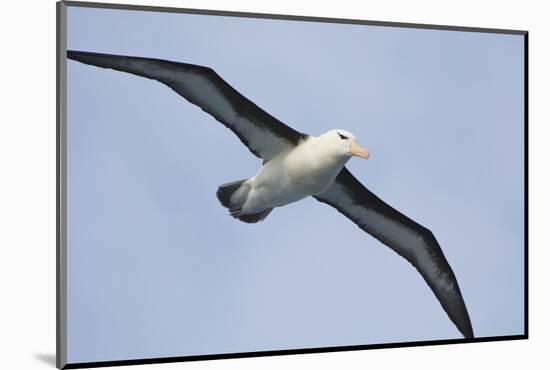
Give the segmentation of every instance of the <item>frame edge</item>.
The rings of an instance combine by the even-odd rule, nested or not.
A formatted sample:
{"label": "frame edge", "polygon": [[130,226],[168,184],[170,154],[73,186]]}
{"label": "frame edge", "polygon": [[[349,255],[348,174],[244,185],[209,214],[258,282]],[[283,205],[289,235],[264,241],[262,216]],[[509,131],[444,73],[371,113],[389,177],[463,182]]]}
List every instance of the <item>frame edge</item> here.
{"label": "frame edge", "polygon": [[456,26],[450,25],[398,22],[400,21],[386,21],[366,20],[346,18],[335,18],[319,16],[306,16],[286,14],[257,13],[251,12],[221,10],[215,9],[185,8],[145,5],[135,5],[118,3],[98,2],[84,2],[76,0],[62,0],[67,6],[102,9],[144,11],[193,14],[215,16],[221,16],[264,19],[294,21],[351,24],[386,27],[415,28],[422,29],[470,32],[489,33],[518,35],[522,35],[527,34],[528,30],[486,28],[471,26]]}
{"label": "frame edge", "polygon": [[66,4],[60,0],[56,5],[56,368],[63,369],[67,363],[67,279],[66,238],[67,234],[66,199],[66,166],[67,162],[66,149],[67,142],[66,137],[66,59],[67,21]]}

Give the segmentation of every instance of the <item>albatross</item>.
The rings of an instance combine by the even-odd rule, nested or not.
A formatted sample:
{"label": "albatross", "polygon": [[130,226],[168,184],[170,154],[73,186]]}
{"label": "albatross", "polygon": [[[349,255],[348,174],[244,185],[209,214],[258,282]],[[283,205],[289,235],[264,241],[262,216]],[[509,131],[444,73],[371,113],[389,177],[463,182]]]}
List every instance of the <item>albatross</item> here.
{"label": "albatross", "polygon": [[310,196],[333,207],[363,230],[396,252],[415,267],[431,289],[450,319],[465,338],[473,338],[474,334],[467,309],[454,273],[432,232],[390,206],[365,187],[345,166],[352,156],[368,159],[369,151],[360,147],[354,134],[341,129],[331,130],[317,137],[308,135],[293,129],[263,110],[232,87],[211,68],[203,66],[157,59],[79,51],[67,51],[67,58],[86,64],[120,71],[155,80],[166,85],[191,103],[199,107],[233,132],[250,151],[262,160],[262,164],[256,174],[249,178],[220,185],[216,195],[222,205],[228,209],[231,216],[246,223],[256,223],[264,220],[274,209]]}

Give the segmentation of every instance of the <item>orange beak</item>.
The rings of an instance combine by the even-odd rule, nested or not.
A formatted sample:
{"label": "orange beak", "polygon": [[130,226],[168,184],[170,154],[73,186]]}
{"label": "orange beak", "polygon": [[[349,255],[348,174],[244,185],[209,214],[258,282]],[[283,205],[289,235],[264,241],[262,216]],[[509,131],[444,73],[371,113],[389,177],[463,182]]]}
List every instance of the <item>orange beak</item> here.
{"label": "orange beak", "polygon": [[355,140],[353,140],[350,145],[350,146],[349,150],[351,155],[360,157],[366,159],[370,158],[369,157],[369,152],[367,149],[361,148]]}

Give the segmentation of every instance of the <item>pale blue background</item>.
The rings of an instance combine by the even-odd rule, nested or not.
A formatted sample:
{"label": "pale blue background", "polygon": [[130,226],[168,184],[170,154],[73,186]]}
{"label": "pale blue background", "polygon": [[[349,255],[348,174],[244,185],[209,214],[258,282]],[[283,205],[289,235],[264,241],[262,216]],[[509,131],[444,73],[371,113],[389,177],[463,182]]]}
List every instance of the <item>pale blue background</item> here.
{"label": "pale blue background", "polygon": [[[332,209],[310,198],[274,211],[262,224],[250,225],[231,219],[214,195],[219,184],[251,176],[260,164],[229,130],[161,84],[146,79],[68,61],[68,361],[77,362],[457,338],[459,334],[415,268]],[[353,159],[347,167],[380,197],[434,232],[457,276],[477,336],[523,334],[523,238],[523,111],[523,41],[522,36],[206,16],[73,8],[68,11],[68,49],[154,57],[210,66],[248,98],[297,130],[316,135],[335,127],[351,130],[372,153],[370,161]]]}

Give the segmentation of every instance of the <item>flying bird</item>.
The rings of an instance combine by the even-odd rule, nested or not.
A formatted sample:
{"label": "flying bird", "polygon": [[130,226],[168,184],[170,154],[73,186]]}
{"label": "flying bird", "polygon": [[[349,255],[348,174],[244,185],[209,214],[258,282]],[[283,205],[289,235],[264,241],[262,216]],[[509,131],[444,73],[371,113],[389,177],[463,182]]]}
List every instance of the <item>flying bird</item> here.
{"label": "flying bird", "polygon": [[344,165],[353,156],[368,159],[369,151],[360,147],[354,135],[342,129],[331,130],[317,137],[301,133],[286,125],[250,101],[231,86],[212,69],[204,66],[140,57],[113,55],[79,51],[67,51],[67,58],[87,64],[125,72],[158,81],[166,85],[191,103],[199,107],[233,132],[248,149],[263,162],[257,173],[250,178],[219,185],[217,196],[222,205],[228,209],[231,216],[246,223],[254,223],[264,220],[274,209],[310,196],[333,207],[363,230],[402,256],[418,270],[437,298],[449,317],[464,337],[472,339],[474,335],[468,312],[456,278],[432,232],[385,203],[357,180]]}

